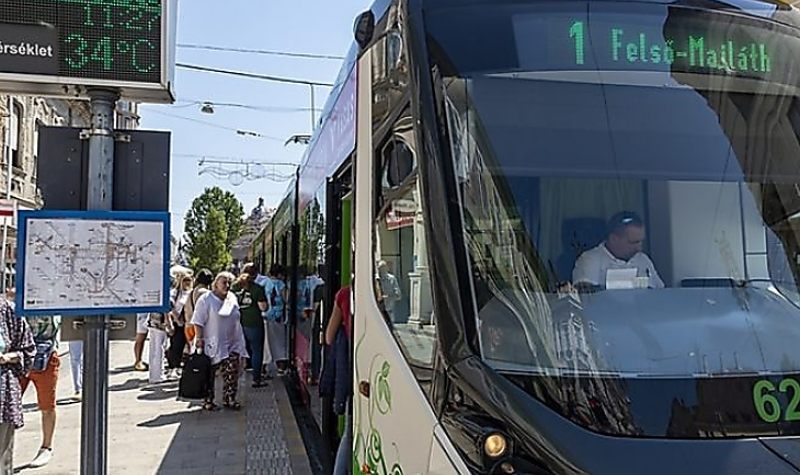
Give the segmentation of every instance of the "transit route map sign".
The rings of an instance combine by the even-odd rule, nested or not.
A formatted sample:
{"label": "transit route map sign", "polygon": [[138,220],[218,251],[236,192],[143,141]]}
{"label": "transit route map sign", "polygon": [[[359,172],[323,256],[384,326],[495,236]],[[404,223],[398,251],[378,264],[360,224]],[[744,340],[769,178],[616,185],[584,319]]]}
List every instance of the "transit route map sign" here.
{"label": "transit route map sign", "polygon": [[101,212],[47,211],[19,211],[18,262],[18,273],[16,304],[17,313],[24,315],[60,314],[65,315],[102,315],[120,313],[159,312],[168,310],[169,296],[169,276],[168,271],[170,251],[169,214],[145,212]]}

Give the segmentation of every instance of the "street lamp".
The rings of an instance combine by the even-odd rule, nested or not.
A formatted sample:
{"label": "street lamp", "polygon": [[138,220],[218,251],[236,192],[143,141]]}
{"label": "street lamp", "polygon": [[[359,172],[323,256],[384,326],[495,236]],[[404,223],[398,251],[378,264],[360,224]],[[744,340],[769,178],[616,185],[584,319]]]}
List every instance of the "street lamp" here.
{"label": "street lamp", "polygon": [[307,145],[311,142],[311,134],[294,134],[287,139],[284,145],[288,145],[291,143]]}

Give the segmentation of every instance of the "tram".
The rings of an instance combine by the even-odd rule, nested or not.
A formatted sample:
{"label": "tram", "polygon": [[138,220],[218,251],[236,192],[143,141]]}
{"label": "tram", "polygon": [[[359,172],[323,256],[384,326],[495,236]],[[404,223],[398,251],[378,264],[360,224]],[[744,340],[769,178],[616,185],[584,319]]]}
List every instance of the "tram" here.
{"label": "tram", "polygon": [[[295,180],[275,215],[252,245],[253,258],[265,269],[276,262],[287,266],[291,298],[291,366],[304,395],[312,395],[323,352],[317,338],[339,286],[353,285],[353,471],[359,474],[643,474],[784,474],[800,472],[800,95],[800,14],[783,1],[739,0],[541,1],[529,0],[381,0],[357,19],[353,45]],[[326,281],[314,307],[301,295],[309,275]],[[322,416],[323,431],[335,430],[335,420]]]}

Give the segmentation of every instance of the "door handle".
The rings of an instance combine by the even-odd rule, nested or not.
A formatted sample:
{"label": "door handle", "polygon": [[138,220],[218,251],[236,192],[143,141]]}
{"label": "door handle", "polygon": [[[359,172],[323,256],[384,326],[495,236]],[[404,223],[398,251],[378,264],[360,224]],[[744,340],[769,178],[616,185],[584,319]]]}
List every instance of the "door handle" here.
{"label": "door handle", "polygon": [[367,381],[360,381],[359,386],[359,393],[363,396],[367,398],[371,397],[370,396],[370,383]]}

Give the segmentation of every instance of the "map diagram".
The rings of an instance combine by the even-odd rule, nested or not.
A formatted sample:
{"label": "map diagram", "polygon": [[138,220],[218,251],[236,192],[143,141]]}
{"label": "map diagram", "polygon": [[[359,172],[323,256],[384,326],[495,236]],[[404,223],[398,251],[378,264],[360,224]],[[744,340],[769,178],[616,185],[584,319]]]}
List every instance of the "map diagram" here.
{"label": "map diagram", "polygon": [[143,221],[116,221],[81,219],[59,219],[33,218],[27,220],[24,259],[23,305],[26,310],[113,308],[123,309],[137,307],[160,306],[163,301],[165,264],[164,259],[164,223]]}

